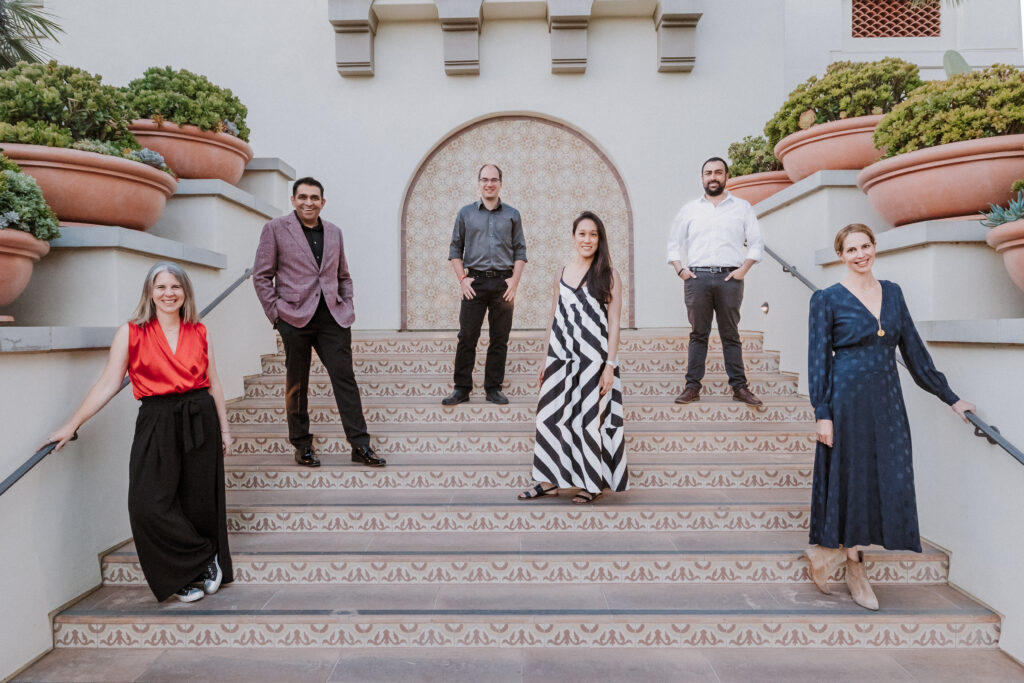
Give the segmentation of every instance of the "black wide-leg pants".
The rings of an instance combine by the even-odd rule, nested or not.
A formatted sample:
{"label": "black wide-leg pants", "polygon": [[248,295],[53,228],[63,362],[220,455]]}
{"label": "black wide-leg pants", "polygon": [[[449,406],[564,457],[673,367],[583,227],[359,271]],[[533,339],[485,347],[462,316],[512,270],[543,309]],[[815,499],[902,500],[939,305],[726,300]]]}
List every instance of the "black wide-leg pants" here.
{"label": "black wide-leg pants", "polygon": [[143,573],[157,600],[162,601],[197,578],[216,553],[224,574],[223,584],[234,580],[227,536],[224,467],[220,426],[214,401],[207,388],[181,393],[142,398],[130,457],[128,507],[132,532]]}
{"label": "black wide-leg pants", "polygon": [[290,443],[296,448],[305,450],[313,445],[308,408],[308,390],[311,359],[311,350],[315,349],[329,376],[347,440],[353,448],[365,448],[371,445],[362,409],[359,389],[354,375],[351,346],[351,329],[338,325],[322,297],[311,321],[302,328],[295,327],[282,320],[278,321],[277,328],[284,344],[286,373],[285,404]]}

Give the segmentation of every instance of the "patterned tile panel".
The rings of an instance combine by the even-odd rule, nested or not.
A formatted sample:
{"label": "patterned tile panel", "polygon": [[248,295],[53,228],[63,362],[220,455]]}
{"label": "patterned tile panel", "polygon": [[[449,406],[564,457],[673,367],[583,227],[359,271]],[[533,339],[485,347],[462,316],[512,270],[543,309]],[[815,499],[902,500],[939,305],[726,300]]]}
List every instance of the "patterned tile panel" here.
{"label": "patterned tile panel", "polygon": [[[791,555],[753,555],[741,557],[716,555],[667,555],[653,558],[624,556],[616,559],[596,559],[585,556],[531,558],[518,556],[496,559],[489,557],[442,557],[396,558],[387,555],[363,559],[346,557],[335,559],[297,557],[293,559],[242,555],[233,557],[235,584],[314,585],[370,584],[568,584],[615,583],[628,584],[806,584],[810,581],[805,560],[795,553]],[[948,566],[944,556],[926,556],[907,563],[894,556],[877,555],[874,561],[866,559],[865,563],[871,583],[889,585],[931,585],[946,583]],[[138,560],[107,557],[102,566],[104,585],[133,586],[146,585]],[[835,584],[845,581],[845,570],[839,570],[830,578]]]}
{"label": "patterned tile panel", "polygon": [[763,504],[747,506],[693,506],[667,509],[643,508],[620,511],[593,509],[579,511],[553,510],[520,506],[513,509],[466,508],[381,510],[342,506],[302,509],[283,507],[261,509],[229,508],[227,515],[228,530],[233,533],[261,532],[422,531],[526,532],[531,531],[562,532],[589,531],[696,531],[805,530],[808,525],[807,505]]}
{"label": "patterned tile panel", "polygon": [[[763,434],[709,432],[705,433],[674,433],[644,434],[636,430],[626,433],[626,454],[685,453],[744,453],[801,454],[813,452],[814,436],[806,431],[782,432]],[[374,449],[382,454],[486,454],[502,455],[534,452],[534,435],[532,431],[506,435],[470,433],[443,435],[424,433],[397,433],[385,434],[380,430],[371,436]],[[293,449],[285,437],[285,428],[272,424],[270,434],[252,434],[242,431],[233,432],[234,443],[231,455],[292,455]],[[314,443],[317,453],[324,455],[349,455],[351,448],[342,436],[315,436]]]}
{"label": "patterned tile panel", "polygon": [[[461,470],[445,467],[415,470],[388,468],[374,470],[345,468],[341,469],[326,468],[256,469],[249,467],[232,468],[229,460],[226,475],[226,489],[231,490],[442,490],[489,489],[513,492],[533,485],[528,469],[523,467],[512,470],[499,469]],[[812,468],[809,462],[804,465],[671,465],[667,466],[635,465],[630,466],[630,487],[634,489],[720,488],[733,489],[765,488],[805,488],[810,487]]]}
{"label": "patterned tile panel", "polygon": [[930,622],[917,617],[893,621],[864,618],[862,623],[840,620],[809,621],[805,619],[770,621],[763,618],[656,619],[622,618],[616,621],[579,618],[521,621],[499,620],[492,616],[464,619],[436,617],[411,622],[387,618],[313,616],[286,621],[269,615],[256,621],[243,620],[201,621],[131,624],[103,620],[81,622],[59,617],[54,625],[55,646],[62,647],[124,648],[129,647],[191,648],[204,647],[358,647],[381,646],[410,647],[619,647],[668,648],[695,647],[908,648],[997,647],[1000,629],[998,622],[949,619]]}
{"label": "patterned tile panel", "polygon": [[942,2],[913,3],[909,0],[852,0],[852,38],[908,38],[937,37],[941,36],[941,20]]}
{"label": "patterned tile panel", "polygon": [[612,260],[624,282],[622,324],[629,327],[632,304],[632,214],[618,174],[601,152],[577,131],[551,121],[529,116],[502,116],[473,124],[444,141],[419,169],[407,194],[403,215],[404,329],[417,330],[457,329],[459,300],[447,258],[454,220],[459,208],[477,199],[477,170],[485,162],[496,163],[503,171],[502,199],[521,212],[527,244],[528,263],[518,290],[514,322],[516,328],[544,329],[548,324],[552,286],[572,251],[571,223],[582,210],[596,211],[606,226]]}

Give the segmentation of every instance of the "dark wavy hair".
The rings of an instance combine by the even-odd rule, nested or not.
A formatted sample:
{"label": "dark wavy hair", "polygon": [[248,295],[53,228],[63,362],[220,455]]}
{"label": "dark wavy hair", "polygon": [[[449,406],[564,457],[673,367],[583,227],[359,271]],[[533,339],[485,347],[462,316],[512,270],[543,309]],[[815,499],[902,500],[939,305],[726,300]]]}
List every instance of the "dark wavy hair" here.
{"label": "dark wavy hair", "polygon": [[610,303],[613,280],[613,268],[607,240],[606,231],[602,221],[596,214],[590,211],[583,211],[573,222],[571,231],[574,235],[578,224],[588,219],[594,222],[597,228],[599,241],[596,253],[587,277],[587,286],[589,291],[598,301],[606,304]]}

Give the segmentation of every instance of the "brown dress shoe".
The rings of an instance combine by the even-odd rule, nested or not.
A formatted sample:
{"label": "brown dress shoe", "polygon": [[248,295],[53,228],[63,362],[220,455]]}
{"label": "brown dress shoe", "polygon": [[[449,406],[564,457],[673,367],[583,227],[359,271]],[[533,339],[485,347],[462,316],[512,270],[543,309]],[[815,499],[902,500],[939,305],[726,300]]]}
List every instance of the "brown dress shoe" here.
{"label": "brown dress shoe", "polygon": [[686,404],[700,400],[700,388],[687,387],[679,396],[675,398],[674,402],[678,404]]}
{"label": "brown dress shoe", "polygon": [[820,591],[824,594],[831,594],[829,580],[833,573],[842,565],[846,558],[845,552],[842,548],[834,549],[815,545],[808,548],[803,552],[808,562],[810,577]]}
{"label": "brown dress shoe", "polygon": [[869,610],[875,611],[879,610],[879,603],[868,580],[866,570],[863,563],[863,554],[859,553],[859,561],[847,560],[846,580],[852,597],[855,603]]}
{"label": "brown dress shoe", "polygon": [[763,405],[763,402],[759,399],[745,386],[734,390],[733,400],[743,402],[752,406],[759,407]]}

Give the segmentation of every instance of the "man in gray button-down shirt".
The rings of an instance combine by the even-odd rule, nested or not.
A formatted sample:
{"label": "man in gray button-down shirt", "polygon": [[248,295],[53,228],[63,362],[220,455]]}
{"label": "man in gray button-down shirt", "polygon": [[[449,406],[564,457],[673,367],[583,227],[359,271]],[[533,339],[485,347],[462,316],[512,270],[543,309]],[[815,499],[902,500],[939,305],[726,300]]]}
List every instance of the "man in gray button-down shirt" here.
{"label": "man in gray button-down shirt", "polygon": [[485,313],[488,317],[490,336],[485,367],[484,387],[487,401],[498,404],[507,404],[508,400],[502,392],[509,334],[511,330],[515,295],[526,261],[526,247],[521,216],[515,208],[502,203],[499,196],[502,182],[502,171],[494,164],[484,164],[477,173],[481,199],[461,208],[456,218],[448,257],[460,288],[461,304],[459,321],[460,325],[454,372],[454,392],[441,402],[445,405],[455,405],[469,400],[473,385],[472,374],[477,346]]}

